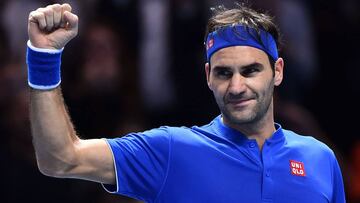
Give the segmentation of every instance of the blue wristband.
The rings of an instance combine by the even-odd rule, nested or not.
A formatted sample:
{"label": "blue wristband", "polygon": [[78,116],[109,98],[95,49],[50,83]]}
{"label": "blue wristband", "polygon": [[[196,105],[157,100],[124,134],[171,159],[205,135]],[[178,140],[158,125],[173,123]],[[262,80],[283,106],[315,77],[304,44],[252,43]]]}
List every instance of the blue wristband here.
{"label": "blue wristband", "polygon": [[27,47],[27,55],[26,60],[28,67],[28,82],[29,86],[35,89],[46,90],[53,89],[60,85],[61,81],[61,68],[60,70],[61,62],[61,56],[63,49],[60,50],[42,49],[34,47],[31,44],[28,40]]}

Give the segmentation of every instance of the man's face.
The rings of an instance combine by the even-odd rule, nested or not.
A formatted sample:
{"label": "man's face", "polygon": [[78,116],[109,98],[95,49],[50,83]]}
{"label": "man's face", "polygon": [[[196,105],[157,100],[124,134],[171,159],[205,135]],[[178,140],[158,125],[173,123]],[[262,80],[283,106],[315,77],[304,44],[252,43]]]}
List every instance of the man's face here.
{"label": "man's face", "polygon": [[271,68],[267,54],[260,50],[252,47],[244,46],[234,46],[221,49],[213,54],[210,60],[211,70],[208,63],[205,66],[207,76],[208,86],[213,92],[214,96],[223,116],[224,122],[231,125],[248,124],[258,122],[266,116],[273,117],[272,100],[274,85],[279,85],[282,79],[283,59],[278,59],[275,65],[275,73]]}

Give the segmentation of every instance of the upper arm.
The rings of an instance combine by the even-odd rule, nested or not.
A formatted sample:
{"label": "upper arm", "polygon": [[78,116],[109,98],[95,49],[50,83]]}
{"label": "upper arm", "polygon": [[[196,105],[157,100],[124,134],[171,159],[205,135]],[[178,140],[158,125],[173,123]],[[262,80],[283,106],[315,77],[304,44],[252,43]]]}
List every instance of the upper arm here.
{"label": "upper arm", "polygon": [[90,139],[88,140],[79,140],[75,142],[75,146],[76,160],[74,165],[66,172],[66,176],[72,178],[76,178],[98,182],[108,184],[115,184],[115,174],[113,156],[111,150],[108,145],[105,139]]}
{"label": "upper arm", "polygon": [[155,198],[165,180],[170,154],[170,136],[164,127],[159,129],[155,129],[141,133],[133,133],[121,138],[109,139],[108,140],[102,139],[80,140],[75,141],[74,145],[75,151],[75,155],[70,164],[67,164],[69,168],[65,170],[63,177],[76,178],[98,182],[102,183],[106,186],[111,185],[111,187],[115,186],[116,188],[112,189],[105,187],[108,191],[116,193],[130,195],[135,198],[139,199],[148,200]]}
{"label": "upper arm", "polygon": [[166,175],[169,165],[171,142],[171,137],[167,127],[163,127],[139,133],[132,133],[120,138],[110,139],[106,140],[111,148],[114,158],[116,178],[116,183],[109,187],[104,185],[109,192],[130,196],[136,199],[140,199],[146,201],[152,201],[155,199],[166,179]]}

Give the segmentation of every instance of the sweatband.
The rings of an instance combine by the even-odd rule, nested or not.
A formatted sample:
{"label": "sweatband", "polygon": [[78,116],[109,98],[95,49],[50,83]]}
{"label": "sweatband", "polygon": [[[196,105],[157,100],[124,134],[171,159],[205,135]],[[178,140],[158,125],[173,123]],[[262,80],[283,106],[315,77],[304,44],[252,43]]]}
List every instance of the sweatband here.
{"label": "sweatband", "polygon": [[60,68],[61,64],[61,57],[63,48],[59,50],[51,49],[35,48],[28,40],[27,45],[27,52],[26,59],[28,70],[28,83],[31,88],[42,90],[46,90],[53,89],[60,85],[61,81],[61,72]]}
{"label": "sweatband", "polygon": [[234,46],[248,46],[252,47],[257,48],[265,52],[270,56],[276,61],[278,58],[278,52],[276,43],[274,39],[271,34],[259,28],[259,33],[255,28],[246,27],[242,25],[236,25],[234,26],[228,26],[215,31],[208,34],[206,42],[207,61],[210,62],[210,57],[217,51],[223,48]]}

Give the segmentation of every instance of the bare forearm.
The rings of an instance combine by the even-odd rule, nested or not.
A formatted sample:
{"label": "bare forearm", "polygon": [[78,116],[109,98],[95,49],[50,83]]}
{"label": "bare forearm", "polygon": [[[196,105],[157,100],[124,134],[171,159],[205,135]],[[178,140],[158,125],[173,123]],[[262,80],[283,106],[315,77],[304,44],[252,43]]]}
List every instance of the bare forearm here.
{"label": "bare forearm", "polygon": [[105,140],[100,139],[84,140],[78,138],[75,131],[69,115],[66,109],[59,86],[61,82],[60,68],[62,48],[73,38],[77,35],[78,29],[78,17],[72,11],[70,4],[55,4],[40,8],[30,12],[28,22],[28,30],[29,38],[27,54],[28,74],[28,83],[31,88],[30,91],[30,115],[32,134],[39,170],[46,175],[58,177],[71,178],[77,178],[105,183],[115,183],[115,175],[112,154]]}
{"label": "bare forearm", "polygon": [[76,134],[64,104],[60,88],[56,88],[55,90],[47,91],[43,91],[31,89],[30,92],[30,117],[33,140],[39,167],[42,172],[51,175],[55,175],[51,173],[61,173],[60,170],[66,170],[65,167],[70,167],[75,161],[75,144],[79,139]]}

